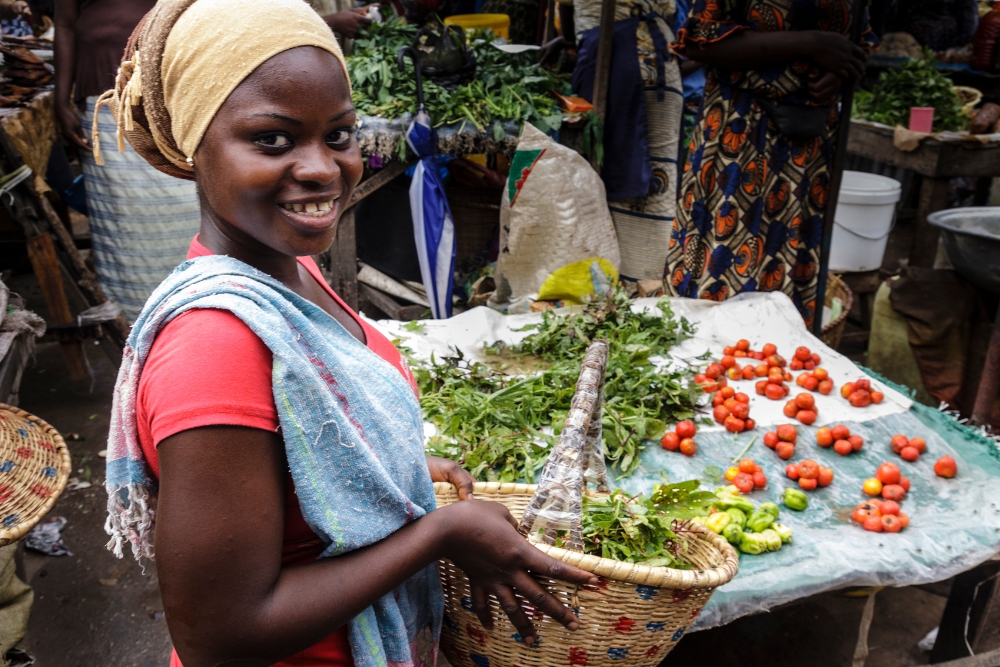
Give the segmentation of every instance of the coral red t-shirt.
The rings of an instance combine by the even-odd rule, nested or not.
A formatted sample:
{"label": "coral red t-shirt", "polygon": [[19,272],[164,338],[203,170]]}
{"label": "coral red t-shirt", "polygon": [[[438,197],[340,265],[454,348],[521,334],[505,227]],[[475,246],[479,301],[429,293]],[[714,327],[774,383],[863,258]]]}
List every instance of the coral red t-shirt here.
{"label": "coral red t-shirt", "polygon": [[[233,425],[277,431],[279,420],[272,392],[272,353],[247,325],[229,311],[203,309],[189,311],[167,324],[157,335],[140,378],[137,406],[137,420],[140,444],[154,475],[159,476],[157,446],[167,437],[189,429],[212,425]],[[286,481],[282,565],[287,568],[313,562],[326,546],[304,521],[290,474]],[[346,625],[309,649],[276,664],[280,667],[353,667]],[[370,349],[398,369],[416,390],[415,382],[400,354],[388,339],[350,310],[328,286],[311,258],[303,257],[298,260],[327,291],[361,326]],[[189,249],[188,258],[213,254],[195,238]],[[170,667],[183,667],[173,652]]]}

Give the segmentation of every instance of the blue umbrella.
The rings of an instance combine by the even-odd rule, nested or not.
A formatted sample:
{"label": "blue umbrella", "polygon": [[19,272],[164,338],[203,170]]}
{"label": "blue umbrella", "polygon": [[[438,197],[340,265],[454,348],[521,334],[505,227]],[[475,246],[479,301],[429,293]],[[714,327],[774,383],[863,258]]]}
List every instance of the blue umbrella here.
{"label": "blue umbrella", "polygon": [[398,51],[397,64],[400,70],[405,70],[405,56],[409,56],[414,63],[416,82],[418,110],[406,132],[406,142],[418,158],[409,191],[414,233],[422,279],[434,318],[439,319],[450,317],[452,313],[453,280],[456,249],[454,222],[435,160],[437,137],[424,102],[419,54],[414,48],[407,46]]}

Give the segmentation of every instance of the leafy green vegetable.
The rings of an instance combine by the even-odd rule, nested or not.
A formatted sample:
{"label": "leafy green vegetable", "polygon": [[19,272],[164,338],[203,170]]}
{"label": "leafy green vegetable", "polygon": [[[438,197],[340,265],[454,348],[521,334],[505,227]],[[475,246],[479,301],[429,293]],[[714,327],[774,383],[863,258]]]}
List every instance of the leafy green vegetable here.
{"label": "leafy green vegetable", "polygon": [[603,337],[609,341],[609,359],[606,372],[603,423],[606,458],[625,476],[639,467],[639,456],[647,441],[661,438],[668,423],[693,417],[697,391],[691,384],[692,370],[657,368],[649,358],[663,354],[694,331],[688,321],[674,316],[666,299],[658,304],[659,314],[635,313],[626,294],[620,290],[570,316],[550,310],[519,345],[511,349],[495,347],[486,350],[496,356],[513,355],[514,362],[532,358],[541,365],[525,377],[510,376],[483,363],[467,360],[460,353],[428,364],[414,362],[425,418],[436,426],[439,432],[428,440],[429,453],[461,462],[476,478],[494,481],[532,481],[545,461],[569,409],[584,352],[592,340]]}
{"label": "leafy green vegetable", "polygon": [[[466,122],[481,132],[489,132],[497,141],[504,136],[503,121],[529,121],[543,132],[558,128],[563,118],[550,91],[566,89],[566,77],[554,74],[534,62],[532,53],[508,54],[490,45],[496,39],[492,32],[479,30],[472,33],[469,45],[477,60],[477,71],[473,80],[450,91],[425,78],[423,82],[425,103],[435,126]],[[352,83],[352,99],[359,114],[393,119],[417,110],[415,78],[411,66],[404,73],[397,69],[397,51],[413,42],[417,29],[394,16],[380,24],[375,23],[360,32],[354,42],[354,55],[347,58],[347,67]]]}
{"label": "leafy green vegetable", "polygon": [[853,116],[892,126],[901,125],[905,127],[908,123],[911,107],[935,107],[934,131],[955,131],[967,128],[969,117],[961,111],[962,103],[958,95],[952,90],[953,82],[937,69],[930,58],[908,61],[901,68],[882,72],[873,91],[857,91],[854,100]]}
{"label": "leafy green vegetable", "polygon": [[641,495],[630,497],[618,489],[606,498],[584,498],[583,525],[584,548],[586,553],[620,561],[640,563],[653,567],[671,567],[689,570],[692,566],[685,558],[683,541],[677,540],[676,521],[686,520],[697,516],[707,516],[708,508],[715,497],[713,493],[698,491],[699,481],[692,480],[672,485],[655,485],[650,498]]}

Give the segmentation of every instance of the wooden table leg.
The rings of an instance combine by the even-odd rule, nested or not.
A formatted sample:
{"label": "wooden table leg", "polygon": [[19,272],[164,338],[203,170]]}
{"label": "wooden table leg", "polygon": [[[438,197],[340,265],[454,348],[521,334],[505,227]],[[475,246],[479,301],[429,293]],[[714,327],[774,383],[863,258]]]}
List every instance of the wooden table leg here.
{"label": "wooden table leg", "polygon": [[910,254],[910,266],[932,268],[937,254],[939,233],[938,228],[930,225],[927,219],[930,214],[946,208],[949,182],[948,178],[939,179],[924,177],[920,192],[916,224],[916,229]]}
{"label": "wooden table leg", "polygon": [[343,213],[340,219],[335,240],[329,251],[331,276],[330,281],[331,286],[347,305],[356,311],[358,307],[357,254],[355,219],[355,207],[351,206]]}
{"label": "wooden table leg", "polygon": [[[44,233],[27,239],[27,252],[48,307],[50,320],[55,325],[72,325],[74,321],[62,281],[58,258],[51,237],[48,233]],[[77,340],[68,340],[60,343],[67,364],[71,379],[76,381],[86,379],[89,375],[81,341]]]}

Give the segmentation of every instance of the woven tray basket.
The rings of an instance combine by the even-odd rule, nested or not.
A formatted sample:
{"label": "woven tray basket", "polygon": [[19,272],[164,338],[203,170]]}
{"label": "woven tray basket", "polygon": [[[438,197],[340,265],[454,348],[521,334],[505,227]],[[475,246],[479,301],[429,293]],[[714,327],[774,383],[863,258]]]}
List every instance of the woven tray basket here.
{"label": "woven tray basket", "polygon": [[57,431],[46,422],[20,409],[0,403],[0,546],[4,546],[23,538],[32,527],[48,513],[65,487],[71,470],[70,454],[63,439]]}
{"label": "woven tray basket", "polygon": [[[688,570],[648,567],[605,559],[538,543],[534,546],[551,556],[602,577],[598,587],[580,587],[549,579],[535,577],[547,590],[576,612],[581,624],[578,630],[570,633],[561,624],[540,613],[530,614],[538,632],[538,645],[530,648],[519,642],[517,632],[494,598],[489,598],[495,629],[486,632],[472,609],[469,582],[464,573],[448,560],[439,561],[439,569],[445,594],[445,615],[440,644],[452,667],[544,667],[583,665],[590,667],[657,666],[684,635],[715,589],[733,579],[738,569],[738,555],[723,537],[690,523],[686,528],[695,532],[679,534],[687,546],[687,559],[702,569]],[[473,489],[477,499],[503,503],[518,521],[535,493],[536,485],[489,483],[477,483]],[[438,507],[459,501],[456,489],[449,483],[435,483]]]}
{"label": "woven tray basket", "polygon": [[826,305],[831,308],[835,297],[842,301],[843,309],[839,317],[823,326],[822,333],[822,341],[836,351],[842,338],[847,319],[853,306],[853,293],[845,282],[837,275],[829,272],[825,297]]}

